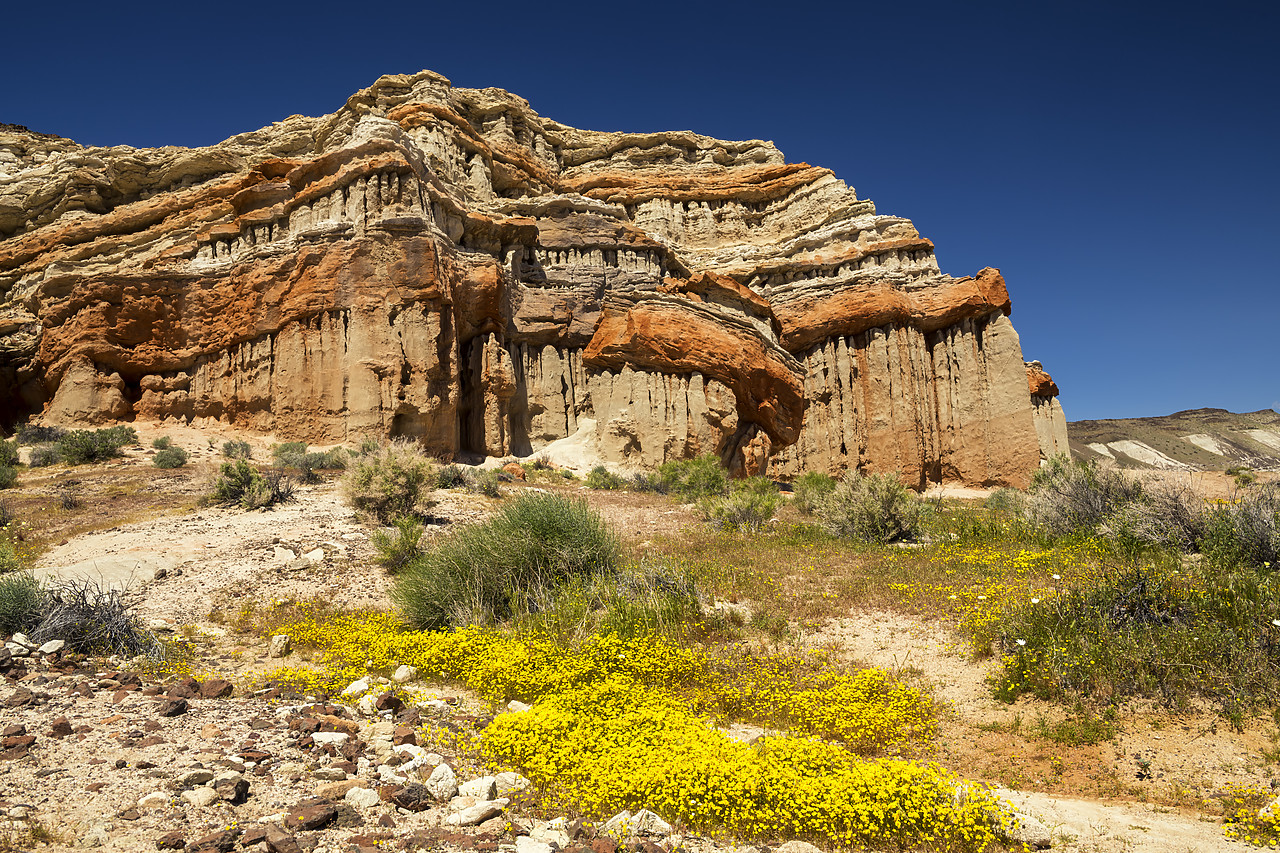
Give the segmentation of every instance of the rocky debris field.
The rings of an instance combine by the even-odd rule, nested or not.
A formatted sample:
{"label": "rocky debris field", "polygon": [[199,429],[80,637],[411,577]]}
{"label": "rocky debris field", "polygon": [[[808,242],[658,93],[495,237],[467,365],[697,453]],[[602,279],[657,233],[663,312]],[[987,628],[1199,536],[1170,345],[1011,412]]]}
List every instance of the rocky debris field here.
{"label": "rocky debris field", "polygon": [[181,677],[161,681],[138,671],[107,669],[85,656],[27,647],[19,634],[0,653],[0,667],[8,686],[3,696],[4,726],[0,733],[0,810],[12,838],[36,824],[49,833],[54,847],[185,850],[191,853],[253,849],[282,853],[391,849],[515,850],[531,853],[589,847],[596,853],[667,851],[680,842],[672,827],[652,813],[625,814],[599,827],[563,818],[548,821],[519,817],[507,807],[530,783],[515,773],[487,775],[444,747],[418,745],[419,732],[432,730],[475,732],[493,718],[454,696],[426,697],[420,706],[406,706],[386,679],[357,681],[337,703],[296,702],[267,687],[244,696],[226,679]]}

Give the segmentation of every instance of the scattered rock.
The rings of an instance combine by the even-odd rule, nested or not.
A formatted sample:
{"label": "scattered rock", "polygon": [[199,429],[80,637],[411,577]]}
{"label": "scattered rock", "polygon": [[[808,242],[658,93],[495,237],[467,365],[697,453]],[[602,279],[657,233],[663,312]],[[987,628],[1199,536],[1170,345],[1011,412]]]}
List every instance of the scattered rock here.
{"label": "scattered rock", "polygon": [[496,796],[496,776],[485,776],[462,783],[457,786],[457,796],[473,797],[479,800],[490,800]]}
{"label": "scattered rock", "polygon": [[365,809],[377,806],[381,800],[377,791],[364,787],[352,787],[346,793],[343,800],[349,805],[355,808]]}
{"label": "scattered rock", "polygon": [[333,822],[339,813],[335,804],[327,800],[321,799],[314,799],[301,802],[288,812],[284,820],[285,829],[309,831],[322,828]]}
{"label": "scattered rock", "polygon": [[250,788],[250,783],[238,772],[228,771],[214,776],[212,783],[212,788],[223,800],[233,803],[241,803],[247,798]]}
{"label": "scattered rock", "polygon": [[213,780],[215,774],[211,770],[204,768],[196,768],[184,772],[177,777],[177,782],[181,787],[188,788],[203,785]]}
{"label": "scattered rock", "polygon": [[74,730],[68,719],[64,716],[60,716],[51,722],[49,734],[54,737],[62,738],[74,734]]}
{"label": "scattered rock", "polygon": [[65,641],[59,639],[55,639],[42,644],[36,651],[42,655],[51,655],[62,651],[66,645]]}
{"label": "scattered rock", "polygon": [[352,789],[360,786],[363,783],[357,779],[337,781],[316,786],[315,791],[316,796],[324,799],[331,800],[343,798]]}
{"label": "scattered rock", "polygon": [[406,683],[417,678],[418,672],[418,668],[407,665],[402,665],[397,668],[392,676],[392,681],[399,683]]}
{"label": "scattered rock", "polygon": [[170,698],[160,704],[157,708],[157,713],[159,716],[169,718],[178,716],[185,713],[190,709],[186,698]]}
{"label": "scattered rock", "polygon": [[286,634],[278,634],[271,637],[268,648],[268,656],[272,658],[282,658],[287,656],[291,650],[291,637]]}
{"label": "scattered rock", "polygon": [[137,807],[144,810],[150,810],[166,806],[169,802],[170,796],[164,792],[156,791],[145,795],[137,801]]}
{"label": "scattered rock", "polygon": [[155,842],[156,848],[160,850],[179,850],[185,848],[185,835],[180,831],[175,830],[166,833],[158,837]]}
{"label": "scattered rock", "polygon": [[347,732],[322,732],[318,731],[311,735],[312,739],[316,744],[323,745],[332,745],[338,747],[345,745],[351,737]]}
{"label": "scattered rock", "polygon": [[436,806],[441,799],[448,799],[436,797],[432,789],[427,785],[411,783],[403,785],[390,785],[383,788],[381,792],[381,797],[394,806],[414,812],[426,811]]}
{"label": "scattered rock", "polygon": [[531,709],[531,706],[525,703],[515,700],[510,700],[507,705],[507,711],[517,713],[527,711]]}
{"label": "scattered rock", "polygon": [[211,805],[220,799],[219,794],[211,788],[202,786],[184,792],[180,795],[182,800],[196,807],[206,807]]}
{"label": "scattered rock", "polygon": [[[652,811],[642,808],[631,817],[631,832],[635,835],[652,836],[666,836],[671,834],[672,826]],[[808,853],[808,851],[791,851],[791,853]]]}
{"label": "scattered rock", "polygon": [[509,802],[506,798],[489,801],[483,801],[450,815],[445,818],[445,824],[456,826],[473,826],[491,818],[500,815]]}
{"label": "scattered rock", "polygon": [[230,853],[235,847],[241,833],[238,828],[230,828],[207,835],[187,845],[185,849],[186,853]]}
{"label": "scattered rock", "polygon": [[349,697],[358,695],[367,692],[371,685],[369,677],[364,677],[353,682],[344,689],[340,695],[344,697]]}
{"label": "scattered rock", "polygon": [[436,800],[443,802],[451,799],[458,793],[458,787],[456,776],[453,771],[447,764],[441,763],[435,767],[425,782],[424,786]]}
{"label": "scattered rock", "polygon": [[230,682],[224,679],[218,678],[211,678],[202,683],[199,690],[199,696],[203,699],[210,699],[225,698],[231,696],[234,690],[234,685]]}
{"label": "scattered rock", "polygon": [[536,840],[528,836],[518,836],[516,839],[516,853],[556,853],[556,848],[551,844],[545,841]]}

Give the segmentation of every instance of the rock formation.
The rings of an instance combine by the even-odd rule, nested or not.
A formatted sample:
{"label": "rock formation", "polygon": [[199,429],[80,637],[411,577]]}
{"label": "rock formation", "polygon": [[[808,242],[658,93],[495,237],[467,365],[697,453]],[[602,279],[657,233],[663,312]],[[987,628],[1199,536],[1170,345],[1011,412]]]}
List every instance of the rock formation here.
{"label": "rock formation", "polygon": [[14,126],[0,126],[0,399],[7,419],[40,414],[50,422],[87,423],[124,418],[214,420],[318,443],[391,435],[413,436],[435,453],[527,454],[570,435],[590,442],[604,461],[645,466],[709,451],[737,469],[786,477],[811,468],[900,470],[909,482],[1024,483],[1066,423],[1051,394],[1029,387],[1004,281],[995,269],[957,280],[938,271],[931,244],[905,219],[883,215],[825,169],[787,163],[772,143],[719,141],[688,132],[634,134],[582,131],[545,119],[506,91],[455,89],[439,74],[385,75],[328,117],[294,117],[205,149],[89,148]]}

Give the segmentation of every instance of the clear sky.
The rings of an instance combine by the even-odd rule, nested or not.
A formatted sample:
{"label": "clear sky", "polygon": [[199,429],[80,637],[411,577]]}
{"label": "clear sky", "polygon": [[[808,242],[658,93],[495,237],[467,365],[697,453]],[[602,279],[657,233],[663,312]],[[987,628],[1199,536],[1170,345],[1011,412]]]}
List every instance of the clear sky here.
{"label": "clear sky", "polygon": [[770,138],[792,160],[827,166],[885,213],[909,217],[935,244],[942,269],[958,277],[994,265],[1006,275],[1026,359],[1040,359],[1061,387],[1069,420],[1156,415],[1205,406],[1247,411],[1280,406],[1277,323],[1280,314],[1280,6],[1272,2],[972,2],[606,3],[419,3],[22,3],[4,12],[6,83],[0,91],[0,120],[96,145],[206,145],[293,114],[327,114],[382,74],[434,69],[462,87],[502,87],[524,96],[539,113],[567,124],[601,130],[690,129],[720,138]]}

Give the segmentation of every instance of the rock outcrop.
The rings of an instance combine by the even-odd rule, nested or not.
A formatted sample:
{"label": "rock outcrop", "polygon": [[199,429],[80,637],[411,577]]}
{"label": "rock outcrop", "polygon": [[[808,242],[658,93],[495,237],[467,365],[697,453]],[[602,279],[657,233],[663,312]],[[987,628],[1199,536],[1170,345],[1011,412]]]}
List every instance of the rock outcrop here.
{"label": "rock outcrop", "polygon": [[506,91],[455,89],[439,74],[384,76],[330,116],[291,118],[204,149],[89,148],[13,126],[0,126],[0,399],[7,419],[42,414],[48,421],[86,423],[132,417],[210,419],[318,443],[391,435],[413,436],[435,453],[527,454],[570,435],[591,443],[604,461],[645,466],[710,451],[738,470],[788,476],[810,468],[900,470],[910,482],[1024,483],[1042,456],[1056,451],[1065,422],[1054,398],[1028,386],[1005,283],[996,269],[958,280],[938,271],[931,244],[905,219],[883,215],[825,169],[787,163],[772,143],[719,141],[688,132],[636,134],[582,131],[545,119]]}

